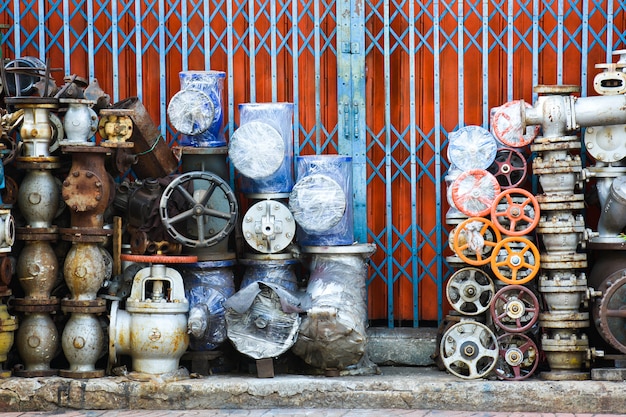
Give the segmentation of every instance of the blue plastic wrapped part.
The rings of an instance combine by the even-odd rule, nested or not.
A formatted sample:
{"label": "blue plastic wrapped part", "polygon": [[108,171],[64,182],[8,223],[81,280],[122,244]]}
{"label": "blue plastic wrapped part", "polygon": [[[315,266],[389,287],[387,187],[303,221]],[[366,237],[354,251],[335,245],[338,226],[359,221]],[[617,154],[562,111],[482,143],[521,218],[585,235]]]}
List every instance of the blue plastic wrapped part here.
{"label": "blue plastic wrapped part", "polygon": [[448,160],[460,169],[464,171],[474,169],[487,169],[494,162],[497,151],[497,142],[494,136],[487,130],[479,126],[465,126],[449,134],[448,155]]}
{"label": "blue plastic wrapped part", "polygon": [[234,276],[231,267],[235,264],[234,259],[226,261],[209,261],[186,265],[180,268],[184,283],[186,296],[190,304],[190,308],[188,320],[188,329],[190,333],[190,349],[196,351],[207,351],[216,349],[227,339],[224,302],[235,293]]}
{"label": "blue plastic wrapped part", "polygon": [[239,190],[244,193],[289,193],[294,185],[293,162],[293,103],[241,103],[239,107],[240,122],[239,127],[232,135],[229,142],[229,158],[233,165],[241,175]]}
{"label": "blue plastic wrapped part", "polygon": [[299,262],[295,259],[276,260],[256,259],[240,259],[238,263],[247,266],[243,276],[241,284],[242,289],[255,282],[273,283],[282,287],[289,291],[294,291],[298,290],[297,277],[293,267]]}
{"label": "blue plastic wrapped part", "polygon": [[352,196],[352,174],[351,157],[336,155],[315,155],[297,157],[298,180],[289,196],[289,207],[298,225],[297,234],[299,244],[307,246],[324,246],[349,245],[354,244]]}
{"label": "blue plastic wrapped part", "polygon": [[219,147],[227,145],[223,130],[223,106],[222,101],[225,72],[219,71],[181,71],[179,75],[182,90],[173,97],[168,106],[168,113],[171,123],[181,134],[178,141],[180,146],[203,147]]}

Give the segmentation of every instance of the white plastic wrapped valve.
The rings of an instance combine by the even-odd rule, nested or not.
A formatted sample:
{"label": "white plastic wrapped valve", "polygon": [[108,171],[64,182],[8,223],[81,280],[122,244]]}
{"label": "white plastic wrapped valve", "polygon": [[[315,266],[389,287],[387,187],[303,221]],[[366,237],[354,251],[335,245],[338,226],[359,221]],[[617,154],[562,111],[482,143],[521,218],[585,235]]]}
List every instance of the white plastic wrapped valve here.
{"label": "white plastic wrapped valve", "polygon": [[283,139],[278,131],[268,123],[259,121],[251,121],[239,127],[233,134],[230,140],[229,149],[229,156],[234,166],[243,175],[252,179],[260,179],[268,177],[277,172],[283,162],[285,150]]}
{"label": "white plastic wrapped valve", "polygon": [[461,170],[482,169],[487,169],[495,160],[497,149],[497,142],[494,136],[487,130],[479,126],[465,126],[449,134],[448,155],[448,160]]}
{"label": "white plastic wrapped valve", "polygon": [[319,174],[314,174],[305,177],[297,182],[292,191],[289,201],[290,209],[299,226],[303,228],[307,233],[316,233],[325,232],[338,224],[341,220],[346,210],[347,202],[347,198],[340,184],[327,175]]}

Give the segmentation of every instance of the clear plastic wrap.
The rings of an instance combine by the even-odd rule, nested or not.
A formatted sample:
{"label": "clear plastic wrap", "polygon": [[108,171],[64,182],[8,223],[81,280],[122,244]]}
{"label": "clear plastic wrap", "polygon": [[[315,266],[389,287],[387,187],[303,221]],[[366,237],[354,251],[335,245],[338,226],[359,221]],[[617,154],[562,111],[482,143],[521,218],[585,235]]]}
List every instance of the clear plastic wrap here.
{"label": "clear plastic wrap", "polygon": [[231,268],[235,261],[214,261],[212,262],[202,262],[181,267],[180,271],[184,281],[186,296],[190,304],[188,327],[190,334],[190,349],[196,351],[206,351],[215,349],[227,339],[224,302],[235,293],[234,277]]}
{"label": "clear plastic wrap", "polygon": [[455,207],[464,214],[470,217],[480,217],[488,214],[496,198],[501,191],[500,186],[495,177],[487,171],[477,169],[475,170],[465,171],[454,180],[451,187],[452,198],[454,202]]}
{"label": "clear plastic wrap", "polygon": [[229,143],[229,156],[231,161],[237,170],[244,176],[250,179],[255,180],[266,178],[277,172],[284,160],[285,146],[282,137],[279,132],[268,123],[259,121],[250,121],[240,126],[233,134]]}
{"label": "clear plastic wrap", "polygon": [[282,287],[289,291],[296,291],[298,288],[297,281],[297,277],[294,270],[294,266],[298,261],[294,259],[286,260],[261,260],[241,259],[240,264],[245,265],[246,269],[243,276],[241,284],[242,289],[253,283],[260,281],[266,283],[273,283]]}
{"label": "clear plastic wrap", "polygon": [[[311,272],[307,292],[311,298],[311,307],[301,322],[298,339],[291,350],[310,365],[321,369],[332,368],[343,369],[363,362],[366,352],[367,336],[366,332],[367,322],[366,286],[367,269],[366,258],[372,251],[361,254],[351,254],[313,255],[311,262]],[[359,245],[368,247],[374,245]]]}
{"label": "clear plastic wrap", "polygon": [[540,126],[526,126],[523,119],[523,110],[526,108],[532,108],[532,106],[522,100],[513,100],[501,106],[493,108],[490,112],[491,116],[491,129],[495,138],[501,143],[508,147],[520,148],[531,144],[538,134],[540,130]]}
{"label": "clear plastic wrap", "polygon": [[261,359],[277,357],[290,349],[296,339],[301,320],[299,313],[304,311],[309,305],[302,305],[302,301],[297,294],[291,293],[278,285],[270,283],[254,282],[236,293],[225,302],[226,314],[227,336],[238,351],[254,359]]}
{"label": "clear plastic wrap", "polygon": [[297,157],[298,175],[298,180],[289,197],[289,207],[299,227],[297,231],[298,240],[301,245],[307,246],[350,245],[354,243],[353,228],[352,187],[351,157],[336,155],[316,155]]}
{"label": "clear plastic wrap", "polygon": [[[210,71],[181,71],[179,75],[181,86],[181,90],[196,90],[205,94],[208,99],[201,102],[187,102],[190,108],[197,108],[202,112],[193,116],[195,122],[199,125],[206,125],[206,129],[186,133],[182,132],[181,136],[178,141],[181,146],[206,147],[216,147],[225,146],[226,142],[223,130],[223,108],[222,101],[225,72],[212,70]],[[211,113],[208,109],[209,105],[212,109]],[[170,110],[168,105],[168,115]],[[172,120],[171,114],[169,119]]]}
{"label": "clear plastic wrap", "polygon": [[497,142],[493,135],[487,130],[479,126],[465,126],[449,134],[449,142],[447,150],[448,156],[448,160],[461,170],[482,169],[486,169],[494,162],[497,150]]}
{"label": "clear plastic wrap", "polygon": [[290,192],[294,184],[293,165],[293,103],[243,103],[239,105],[240,125],[229,141],[229,157],[234,166],[242,175],[239,188],[243,193],[283,193]]}

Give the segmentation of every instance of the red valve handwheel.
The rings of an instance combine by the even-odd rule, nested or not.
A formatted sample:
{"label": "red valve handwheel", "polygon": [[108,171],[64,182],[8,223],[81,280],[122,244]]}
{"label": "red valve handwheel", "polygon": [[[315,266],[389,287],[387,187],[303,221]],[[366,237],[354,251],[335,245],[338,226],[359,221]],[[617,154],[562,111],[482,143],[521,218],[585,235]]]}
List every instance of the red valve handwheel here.
{"label": "red valve handwheel", "polygon": [[503,190],[517,187],[523,184],[526,179],[527,173],[527,161],[523,154],[513,148],[507,147],[498,149],[495,160],[487,170],[498,179],[497,180]]}
{"label": "red valve handwheel", "polygon": [[453,203],[458,210],[469,217],[478,217],[487,215],[490,211],[492,205],[496,196],[500,193],[500,185],[494,176],[486,170],[478,169],[471,170],[462,172],[453,182],[451,186]]}
{"label": "red valve handwheel", "polygon": [[499,379],[508,380],[523,380],[533,375],[539,363],[539,351],[535,343],[527,336],[523,334],[503,334],[496,339],[498,343],[499,357],[494,371]]}
{"label": "red valve handwheel", "polygon": [[194,255],[176,255],[172,256],[164,255],[143,255],[125,254],[121,254],[120,259],[124,261],[143,263],[166,264],[191,263],[198,263],[198,257]]}
{"label": "red valve handwheel", "polygon": [[539,317],[540,308],[538,299],[531,290],[521,285],[510,285],[502,288],[493,297],[490,307],[490,312],[495,324],[503,330],[510,333],[522,333],[528,330],[535,324]]}
{"label": "red valve handwheel", "polygon": [[540,264],[540,255],[536,246],[526,238],[518,237],[507,237],[499,242],[494,249],[491,260],[491,264],[492,270],[496,277],[507,284],[523,284],[530,281],[535,277],[539,270]]}
{"label": "red valve handwheel", "polygon": [[520,188],[513,188],[501,192],[496,198],[491,208],[491,219],[497,229],[504,234],[511,236],[522,236],[531,232],[538,224],[540,217],[540,210],[538,202],[535,196],[528,191]]}
{"label": "red valve handwheel", "polygon": [[501,238],[501,234],[494,226],[492,222],[487,219],[480,217],[471,217],[460,224],[455,228],[452,243],[452,247],[455,253],[466,263],[476,266],[485,265],[489,263],[494,253],[494,249],[498,244]]}
{"label": "red valve handwheel", "polygon": [[513,100],[497,108],[491,119],[491,123],[494,134],[499,141],[508,146],[518,148],[531,144],[539,132],[539,126],[535,126],[527,127],[523,118],[524,109],[532,107],[527,103],[522,100]]}

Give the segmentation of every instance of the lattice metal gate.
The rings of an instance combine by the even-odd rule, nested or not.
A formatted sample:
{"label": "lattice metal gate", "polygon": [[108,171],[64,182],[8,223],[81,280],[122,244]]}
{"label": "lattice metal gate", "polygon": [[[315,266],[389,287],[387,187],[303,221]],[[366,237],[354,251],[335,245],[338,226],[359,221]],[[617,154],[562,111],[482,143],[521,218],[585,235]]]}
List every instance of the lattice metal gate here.
{"label": "lattice metal gate", "polygon": [[446,310],[442,285],[449,274],[445,261],[448,244],[444,216],[447,209],[444,181],[446,169],[445,148],[448,133],[465,124],[488,125],[489,108],[519,97],[531,102],[533,84],[579,84],[585,93],[595,72],[592,64],[612,60],[611,51],[625,47],[626,6],[623,1],[507,0],[462,1],[330,0],[203,0],[179,1],[157,0],[0,0],[0,23],[9,25],[3,32],[2,54],[9,58],[35,56],[50,62],[59,83],[63,75],[75,74],[98,80],[114,101],[138,95],[172,145],[178,138],[167,124],[166,107],[170,97],[179,90],[178,72],[182,70],[215,69],[227,73],[225,96],[226,135],[233,133],[238,121],[237,104],[245,102],[289,101],[295,104],[294,128],[295,148],[298,154],[341,153],[353,156],[356,240],[375,242],[380,247],[372,259],[369,281],[369,314],[374,324],[417,326],[441,320]]}

